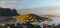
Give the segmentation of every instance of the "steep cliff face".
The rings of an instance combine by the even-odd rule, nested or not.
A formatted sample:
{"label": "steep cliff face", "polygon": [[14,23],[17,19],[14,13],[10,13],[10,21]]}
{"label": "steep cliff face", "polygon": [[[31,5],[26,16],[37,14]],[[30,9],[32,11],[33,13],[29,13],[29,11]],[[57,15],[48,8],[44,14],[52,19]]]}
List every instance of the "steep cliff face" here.
{"label": "steep cliff face", "polygon": [[16,9],[11,10],[10,8],[1,8],[0,6],[0,16],[15,16],[19,15],[16,10]]}

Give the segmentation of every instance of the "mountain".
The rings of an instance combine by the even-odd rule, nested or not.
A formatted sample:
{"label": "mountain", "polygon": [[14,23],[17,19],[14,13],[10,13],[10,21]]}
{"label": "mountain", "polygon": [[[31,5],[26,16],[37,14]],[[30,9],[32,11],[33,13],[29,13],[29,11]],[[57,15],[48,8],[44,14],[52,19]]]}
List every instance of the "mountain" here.
{"label": "mountain", "polygon": [[19,15],[16,10],[17,9],[13,9],[13,10],[9,8],[4,8],[0,7],[0,16],[15,16]]}

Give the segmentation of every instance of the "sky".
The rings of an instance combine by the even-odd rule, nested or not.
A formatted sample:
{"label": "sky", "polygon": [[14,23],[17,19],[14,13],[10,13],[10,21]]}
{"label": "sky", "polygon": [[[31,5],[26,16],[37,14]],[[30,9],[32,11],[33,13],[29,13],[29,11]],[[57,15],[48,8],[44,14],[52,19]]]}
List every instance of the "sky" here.
{"label": "sky", "polygon": [[32,8],[45,6],[60,6],[60,0],[0,0],[0,6],[3,7],[16,8]]}
{"label": "sky", "polygon": [[19,0],[21,1],[18,0],[14,2],[12,2],[14,4],[11,4],[11,2],[10,3],[11,5],[15,5],[13,7],[15,6],[16,9],[17,7],[18,13],[22,14],[27,13],[28,13],[41,14],[49,14],[58,15],[59,17],[60,13],[60,0]]}

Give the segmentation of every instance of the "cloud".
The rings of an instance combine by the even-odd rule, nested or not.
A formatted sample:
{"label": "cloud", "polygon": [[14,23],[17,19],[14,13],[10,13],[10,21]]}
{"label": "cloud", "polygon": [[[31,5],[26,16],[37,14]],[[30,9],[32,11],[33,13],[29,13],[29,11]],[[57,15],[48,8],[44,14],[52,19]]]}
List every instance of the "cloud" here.
{"label": "cloud", "polygon": [[[52,14],[52,15],[55,15],[56,17],[51,17],[53,21],[52,22],[43,22],[43,23],[40,22],[40,23],[37,24],[40,24],[40,25],[45,23],[45,24],[50,24],[51,25],[51,24],[56,24],[57,25],[57,24],[60,24],[59,21],[60,21],[60,18],[56,16],[60,16],[60,7],[59,6],[44,6],[44,7],[38,7],[38,8],[24,8],[19,10],[19,9],[17,11],[18,11],[18,13],[22,14],[33,13],[33,14],[37,14],[38,15]],[[40,24],[41,23],[41,24]]]}
{"label": "cloud", "polygon": [[28,13],[31,13],[40,15],[41,13],[41,15],[50,14],[58,16],[60,15],[60,7],[56,6],[44,6],[44,7],[32,8],[28,8],[18,9],[18,13],[22,14],[26,13],[24,14]]}
{"label": "cloud", "polygon": [[14,2],[2,1],[0,1],[0,7],[7,8],[15,8],[15,5],[13,4]]}

